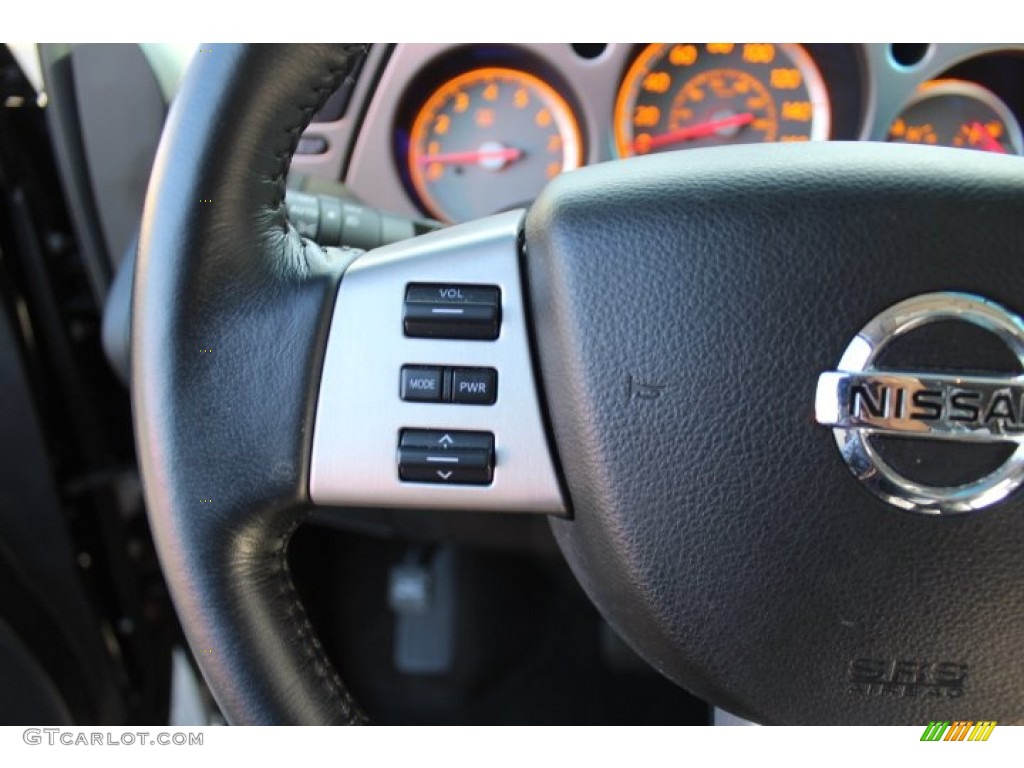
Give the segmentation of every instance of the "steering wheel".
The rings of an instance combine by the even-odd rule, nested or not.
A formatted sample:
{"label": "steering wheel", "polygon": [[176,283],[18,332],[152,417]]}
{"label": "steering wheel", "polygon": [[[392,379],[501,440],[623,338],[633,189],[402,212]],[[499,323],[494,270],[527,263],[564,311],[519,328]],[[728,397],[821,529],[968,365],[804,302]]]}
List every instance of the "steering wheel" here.
{"label": "steering wheel", "polygon": [[509,212],[360,255],[306,241],[287,223],[284,179],[299,136],[319,104],[349,76],[362,46],[214,46],[195,61],[170,112],[148,193],[134,289],[132,390],[138,451],[155,542],[180,620],[213,694],[231,723],[357,723],[365,720],[323,651],[292,584],[285,555],[289,538],[313,505],[450,509],[545,514],[578,581],[608,621],[655,668],[690,691],[741,716],[767,723],[916,723],[947,719],[1020,720],[1024,707],[1023,511],[1019,494],[1023,326],[1014,308],[1024,307],[1024,160],[958,150],[830,143],[693,150],[602,164],[558,177],[527,212]]}

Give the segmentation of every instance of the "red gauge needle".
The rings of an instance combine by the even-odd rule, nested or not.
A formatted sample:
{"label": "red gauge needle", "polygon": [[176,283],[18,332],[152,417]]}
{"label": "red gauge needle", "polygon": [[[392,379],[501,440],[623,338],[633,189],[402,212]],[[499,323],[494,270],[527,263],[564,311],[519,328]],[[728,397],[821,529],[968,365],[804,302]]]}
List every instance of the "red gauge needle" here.
{"label": "red gauge needle", "polygon": [[746,125],[754,121],[755,117],[752,112],[744,112],[701,123],[690,125],[652,137],[648,140],[634,141],[634,149],[639,152],[711,135],[725,128],[738,127]]}
{"label": "red gauge needle", "polygon": [[489,160],[507,162],[513,162],[517,160],[523,155],[523,151],[517,148],[500,148],[502,149],[480,150],[423,155],[419,156],[419,165],[428,165],[433,163],[450,164],[471,164]]}
{"label": "red gauge needle", "polygon": [[971,123],[970,128],[973,138],[977,137],[981,150],[1005,154],[1006,150],[992,135],[986,126],[976,121]]}

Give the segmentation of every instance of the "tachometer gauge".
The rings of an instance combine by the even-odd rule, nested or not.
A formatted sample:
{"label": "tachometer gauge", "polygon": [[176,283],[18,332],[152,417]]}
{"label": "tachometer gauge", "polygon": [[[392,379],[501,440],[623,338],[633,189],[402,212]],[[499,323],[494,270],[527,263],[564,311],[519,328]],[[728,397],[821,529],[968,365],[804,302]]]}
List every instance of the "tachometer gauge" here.
{"label": "tachometer gauge", "polygon": [[517,70],[491,67],[472,70],[444,83],[427,100],[413,121],[407,160],[411,182],[427,211],[437,218],[452,222],[464,221],[530,203],[553,176],[578,167],[583,157],[579,126],[567,102],[551,86],[536,77]]}
{"label": "tachometer gauge", "polygon": [[719,144],[828,139],[830,128],[830,105],[824,82],[811,56],[799,44],[743,43],[680,44],[651,44],[644,48],[628,71],[617,95],[614,120],[615,139],[619,157]]}
{"label": "tachometer gauge", "polygon": [[963,80],[945,79],[931,81],[920,86],[911,100],[892,124],[887,141],[894,142],[968,148],[999,153],[1022,154],[1024,147],[1020,125],[1013,113],[998,96],[978,84]]}

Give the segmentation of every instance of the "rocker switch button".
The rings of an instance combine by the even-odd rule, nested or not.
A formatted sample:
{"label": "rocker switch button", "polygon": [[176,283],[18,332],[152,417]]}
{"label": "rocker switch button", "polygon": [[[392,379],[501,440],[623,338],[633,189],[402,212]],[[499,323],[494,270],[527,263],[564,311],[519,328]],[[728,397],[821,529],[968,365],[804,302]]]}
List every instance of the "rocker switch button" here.
{"label": "rocker switch button", "polygon": [[492,434],[483,432],[403,430],[399,443],[399,476],[402,481],[454,485],[488,485],[493,481],[494,459],[494,439]]}
{"label": "rocker switch button", "polygon": [[405,336],[413,337],[476,340],[494,340],[499,336],[501,317],[501,292],[497,286],[417,283],[407,286],[405,299],[403,323]]}

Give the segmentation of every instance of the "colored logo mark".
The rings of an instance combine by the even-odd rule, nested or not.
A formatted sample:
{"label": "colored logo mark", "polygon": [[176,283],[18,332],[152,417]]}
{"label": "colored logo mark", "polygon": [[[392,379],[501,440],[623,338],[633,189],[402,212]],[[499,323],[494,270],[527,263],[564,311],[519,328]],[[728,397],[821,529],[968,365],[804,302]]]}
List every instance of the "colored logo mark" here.
{"label": "colored logo mark", "polygon": [[987,741],[998,722],[996,721],[938,721],[930,721],[921,737],[920,741]]}

